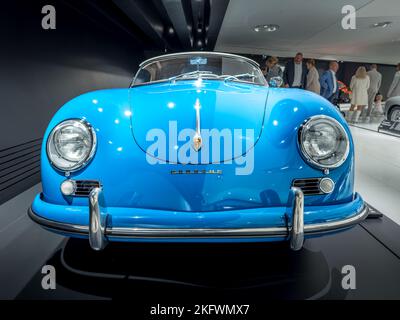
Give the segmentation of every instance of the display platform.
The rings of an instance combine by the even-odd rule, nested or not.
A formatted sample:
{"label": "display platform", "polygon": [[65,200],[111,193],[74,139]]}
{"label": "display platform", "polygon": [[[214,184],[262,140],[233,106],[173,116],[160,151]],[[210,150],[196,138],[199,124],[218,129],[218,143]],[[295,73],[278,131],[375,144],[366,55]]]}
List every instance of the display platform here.
{"label": "display platform", "polygon": [[[39,270],[20,293],[17,299],[134,299],[140,301],[155,303],[169,302],[190,303],[198,302],[202,298],[207,298],[209,302],[226,299],[230,301],[265,301],[265,299],[400,299],[400,226],[371,208],[371,216],[363,223],[349,230],[319,238],[308,239],[300,252],[289,251],[287,243],[231,244],[156,244],[152,243],[128,244],[111,244],[103,252],[96,252],[90,249],[86,240],[74,239],[67,239],[44,264],[53,265],[56,270],[56,281],[57,285],[55,290],[43,290],[41,286],[43,275]],[[342,288],[342,268],[348,264],[355,268],[356,289],[346,290]]]}
{"label": "display platform", "polygon": [[[365,129],[370,131],[377,132],[384,134],[386,134],[397,137],[400,137],[400,121],[392,121],[385,119],[385,115],[371,115],[370,120],[366,122],[361,116],[357,123],[349,123],[349,125],[359,128]],[[350,107],[350,104],[339,104],[339,108],[342,113],[344,113],[348,111]],[[383,101],[382,105],[383,109],[385,104]]]}
{"label": "display platform", "polygon": [[361,121],[357,123],[351,123],[350,126],[351,126],[371,131],[396,137],[400,137],[400,122],[389,121],[385,120],[381,116],[380,121],[372,121],[368,123],[363,122]]}

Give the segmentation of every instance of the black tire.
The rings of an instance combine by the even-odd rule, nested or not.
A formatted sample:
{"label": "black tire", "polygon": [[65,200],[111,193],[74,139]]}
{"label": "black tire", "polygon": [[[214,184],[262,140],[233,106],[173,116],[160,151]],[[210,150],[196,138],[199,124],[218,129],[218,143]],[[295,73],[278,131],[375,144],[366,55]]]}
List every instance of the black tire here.
{"label": "black tire", "polygon": [[[395,121],[396,119],[394,119],[396,116],[397,120],[398,121],[400,121],[400,106],[396,106],[398,105],[391,107],[388,113],[388,120]],[[393,117],[393,120],[392,118]]]}

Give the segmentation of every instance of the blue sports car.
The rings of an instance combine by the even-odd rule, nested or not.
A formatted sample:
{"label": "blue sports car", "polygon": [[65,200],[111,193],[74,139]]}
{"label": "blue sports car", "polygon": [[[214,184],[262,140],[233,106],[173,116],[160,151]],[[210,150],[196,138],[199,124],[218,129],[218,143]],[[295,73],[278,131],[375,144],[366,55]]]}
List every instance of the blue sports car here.
{"label": "blue sports car", "polygon": [[91,248],[102,250],[109,241],[208,242],[253,242],[288,241],[293,250],[301,250],[305,238],[346,229],[362,221],[369,212],[360,195],[354,192],[354,148],[349,128],[336,107],[318,95],[304,90],[278,88],[279,79],[271,79],[271,86],[266,82],[256,61],[237,55],[212,52],[185,52],[152,58],[142,63],[129,88],[102,90],[83,94],[65,104],[53,117],[44,136],[41,160],[43,192],[37,195],[28,211],[30,217],[45,228],[68,236],[88,238]]}

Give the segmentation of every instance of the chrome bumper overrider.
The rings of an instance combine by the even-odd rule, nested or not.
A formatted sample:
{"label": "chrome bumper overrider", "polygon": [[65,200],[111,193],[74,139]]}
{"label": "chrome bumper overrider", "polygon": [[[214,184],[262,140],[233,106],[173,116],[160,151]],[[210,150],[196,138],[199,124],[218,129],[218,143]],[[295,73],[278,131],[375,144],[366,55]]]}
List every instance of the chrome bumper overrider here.
{"label": "chrome bumper overrider", "polygon": [[170,238],[235,238],[240,237],[247,238],[258,237],[262,238],[269,237],[287,237],[290,242],[290,248],[293,250],[300,250],[303,246],[305,234],[309,234],[322,233],[349,227],[365,219],[368,214],[368,206],[364,206],[359,212],[352,216],[342,220],[329,222],[304,225],[304,196],[302,190],[293,186],[290,190],[289,212],[292,214],[288,219],[287,226],[280,227],[246,228],[214,228],[210,229],[176,228],[146,228],[124,227],[107,227],[107,217],[106,210],[101,206],[102,200],[102,188],[94,188],[91,192],[89,198],[89,222],[88,226],[82,225],[77,225],[50,220],[37,215],[30,207],[28,211],[29,216],[36,222],[46,228],[71,234],[88,236],[90,245],[95,250],[102,250],[107,244],[107,237],[120,238],[151,238],[155,239]]}

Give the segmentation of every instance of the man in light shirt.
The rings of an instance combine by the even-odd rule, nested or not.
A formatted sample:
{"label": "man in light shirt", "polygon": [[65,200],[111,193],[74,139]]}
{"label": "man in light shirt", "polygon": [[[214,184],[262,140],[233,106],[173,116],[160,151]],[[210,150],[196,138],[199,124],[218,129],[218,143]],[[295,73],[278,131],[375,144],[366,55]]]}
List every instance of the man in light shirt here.
{"label": "man in light shirt", "polygon": [[285,67],[283,78],[284,83],[285,87],[296,88],[304,88],[306,84],[306,80],[307,70],[306,66],[303,62],[303,53],[297,53],[293,60],[288,61]]}
{"label": "man in light shirt", "polygon": [[371,65],[371,70],[367,73],[370,79],[370,85],[368,89],[368,108],[365,113],[363,119],[366,122],[370,122],[370,118],[373,107],[374,102],[376,96],[379,91],[381,84],[382,78],[382,74],[377,71],[377,67],[376,63]]}
{"label": "man in light shirt", "polygon": [[396,67],[396,72],[394,76],[393,80],[387,94],[388,99],[389,98],[393,97],[398,96],[400,95],[400,63],[398,63]]}
{"label": "man in light shirt", "polygon": [[320,79],[321,91],[321,96],[322,96],[328,100],[333,103],[336,98],[337,98],[339,93],[337,80],[336,75],[337,72],[339,68],[339,64],[335,61],[331,61],[329,65],[329,69],[323,73]]}

